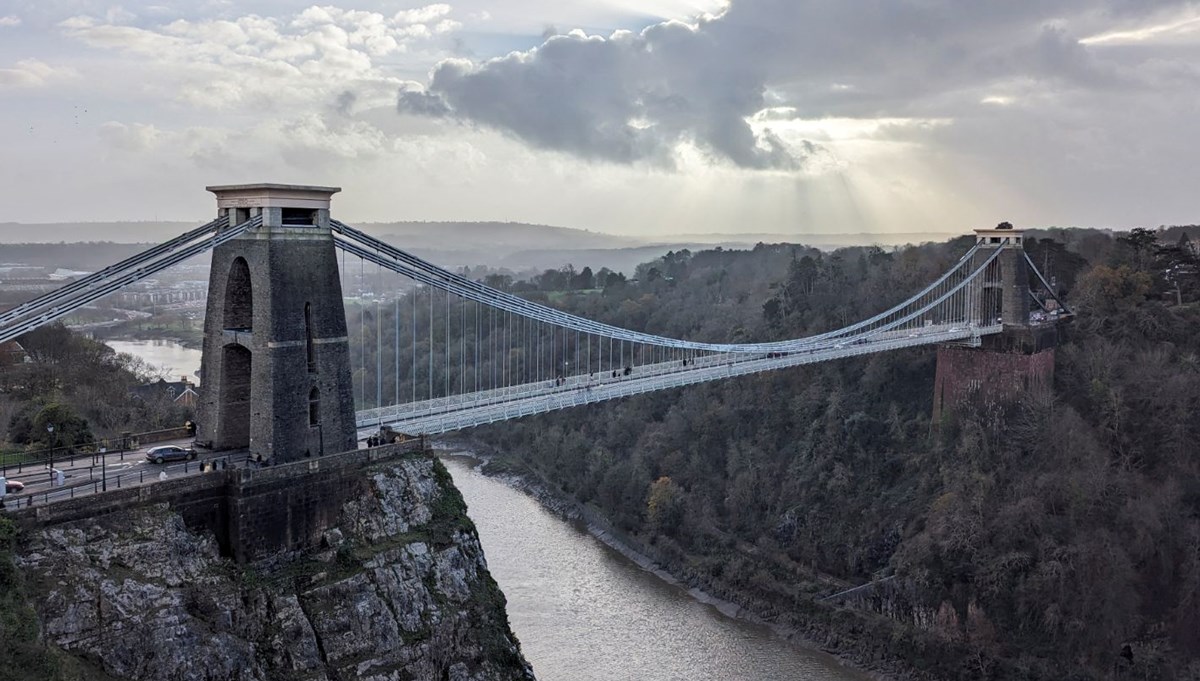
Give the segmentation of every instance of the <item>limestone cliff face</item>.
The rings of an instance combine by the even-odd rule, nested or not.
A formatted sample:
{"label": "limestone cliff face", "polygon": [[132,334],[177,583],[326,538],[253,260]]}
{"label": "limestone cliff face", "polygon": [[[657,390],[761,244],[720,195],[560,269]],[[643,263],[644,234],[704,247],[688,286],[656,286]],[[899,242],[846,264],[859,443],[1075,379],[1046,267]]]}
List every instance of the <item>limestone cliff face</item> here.
{"label": "limestone cliff face", "polygon": [[35,606],[45,642],[80,660],[84,668],[119,679],[177,679],[221,681],[439,679],[470,681],[534,678],[507,623],[504,598],[487,570],[482,550],[461,498],[438,461],[417,457],[369,469],[369,494],[342,505],[339,527],[326,532],[321,548],[301,555],[280,555],[246,566],[221,556],[215,537],[191,531],[164,503],[36,530],[21,538],[16,560]]}

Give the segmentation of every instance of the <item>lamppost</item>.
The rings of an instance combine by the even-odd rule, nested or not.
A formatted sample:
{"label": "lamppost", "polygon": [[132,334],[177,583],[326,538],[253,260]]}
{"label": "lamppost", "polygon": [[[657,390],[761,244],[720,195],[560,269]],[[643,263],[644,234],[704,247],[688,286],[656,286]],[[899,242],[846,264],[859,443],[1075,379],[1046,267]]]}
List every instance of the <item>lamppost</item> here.
{"label": "lamppost", "polygon": [[49,453],[49,474],[52,487],[54,483],[54,469],[53,462],[54,448],[56,441],[53,436],[54,430],[55,430],[53,424],[47,424],[46,429],[51,438]]}

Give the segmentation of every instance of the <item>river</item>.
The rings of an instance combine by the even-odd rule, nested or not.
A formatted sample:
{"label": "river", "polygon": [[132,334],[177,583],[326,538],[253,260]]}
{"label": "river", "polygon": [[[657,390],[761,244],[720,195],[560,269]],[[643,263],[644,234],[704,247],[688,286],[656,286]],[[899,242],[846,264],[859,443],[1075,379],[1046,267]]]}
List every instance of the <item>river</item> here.
{"label": "river", "polygon": [[491,572],[507,597],[510,623],[540,681],[602,681],[633,679],[646,681],[863,681],[869,677],[841,666],[829,655],[788,643],[768,628],[727,617],[711,606],[698,602],[679,586],[669,584],[588,534],[586,530],[551,513],[532,498],[497,479],[485,476],[476,469],[478,460],[465,456],[449,456],[442,459],[468,504],[469,514],[478,530]]}
{"label": "river", "polygon": [[192,383],[197,383],[201,360],[202,351],[185,347],[173,340],[157,339],[155,340],[108,340],[103,342],[119,353],[125,353],[140,357],[148,364],[165,373],[165,379],[175,381],[185,374]]}

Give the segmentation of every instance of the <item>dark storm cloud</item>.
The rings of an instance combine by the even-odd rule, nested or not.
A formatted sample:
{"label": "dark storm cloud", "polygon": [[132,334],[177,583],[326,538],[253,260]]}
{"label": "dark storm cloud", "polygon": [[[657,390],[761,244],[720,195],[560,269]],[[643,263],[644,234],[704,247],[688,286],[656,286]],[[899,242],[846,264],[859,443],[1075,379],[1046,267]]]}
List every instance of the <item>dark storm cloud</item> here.
{"label": "dark storm cloud", "polygon": [[536,147],[559,150],[585,158],[624,163],[644,160],[671,163],[677,143],[689,140],[715,158],[747,168],[793,168],[802,163],[806,150],[790,148],[768,129],[754,130],[746,119],[770,107],[787,105],[802,117],[842,116],[853,117],[954,116],[965,106],[977,106],[985,89],[1015,83],[1043,83],[1044,91],[1113,89],[1138,85],[1140,63],[1107,62],[1078,40],[1103,27],[1160,16],[1165,9],[1195,7],[1189,2],[1085,2],[1081,0],[973,3],[955,0],[734,0],[725,12],[690,25],[667,21],[637,33],[619,32],[607,38],[576,33],[549,36],[538,48],[479,63],[452,59],[437,66],[426,89],[402,91],[398,108],[407,113],[453,117],[504,131]]}
{"label": "dark storm cloud", "polygon": [[575,34],[552,36],[534,51],[513,54],[478,65],[459,60],[445,61],[436,68],[427,92],[402,91],[399,104],[402,111],[421,114],[449,112],[457,117],[504,130],[535,146],[570,152],[580,157],[626,163],[641,160],[670,163],[675,143],[688,138],[712,154],[749,168],[794,167],[797,161],[772,134],[756,134],[744,119],[765,107],[763,72],[752,65],[724,59],[705,32],[676,22],[650,26],[640,34],[620,33],[608,38]]}

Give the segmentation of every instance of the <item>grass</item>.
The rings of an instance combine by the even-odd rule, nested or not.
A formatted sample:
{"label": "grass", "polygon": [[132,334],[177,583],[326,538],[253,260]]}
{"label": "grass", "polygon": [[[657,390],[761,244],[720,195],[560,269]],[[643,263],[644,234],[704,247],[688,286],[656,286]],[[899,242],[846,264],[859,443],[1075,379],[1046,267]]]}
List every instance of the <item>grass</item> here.
{"label": "grass", "polygon": [[20,464],[29,463],[35,460],[27,452],[16,450],[8,450],[6,451],[0,451],[0,466],[14,466]]}

